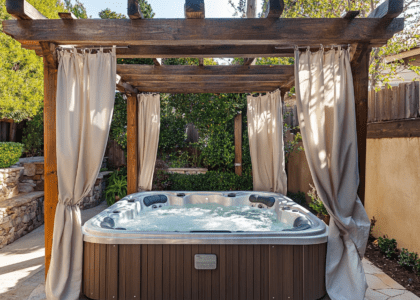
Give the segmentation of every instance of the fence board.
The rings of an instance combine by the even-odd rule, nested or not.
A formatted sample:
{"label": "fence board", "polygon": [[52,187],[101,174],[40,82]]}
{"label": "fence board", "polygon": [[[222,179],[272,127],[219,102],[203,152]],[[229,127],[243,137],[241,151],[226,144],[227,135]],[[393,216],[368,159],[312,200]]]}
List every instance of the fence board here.
{"label": "fence board", "polygon": [[368,102],[368,122],[372,122],[375,121],[375,92],[376,91],[373,90],[369,91]]}
{"label": "fence board", "polygon": [[420,115],[420,82],[415,81],[408,83],[402,83],[398,86],[395,86],[391,88],[384,87],[380,90],[376,92],[373,90],[369,92],[369,96],[368,105],[369,103],[368,119],[368,123],[385,121],[398,120],[412,118],[418,118]]}

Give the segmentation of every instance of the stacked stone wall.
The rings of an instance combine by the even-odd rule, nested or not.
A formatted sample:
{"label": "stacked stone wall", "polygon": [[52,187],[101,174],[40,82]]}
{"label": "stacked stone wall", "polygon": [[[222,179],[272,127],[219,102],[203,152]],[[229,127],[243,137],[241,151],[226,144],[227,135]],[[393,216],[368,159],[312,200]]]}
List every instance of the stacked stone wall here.
{"label": "stacked stone wall", "polygon": [[22,194],[7,200],[0,201],[0,249],[6,245],[27,234],[44,223],[44,192],[40,191],[26,194]]}
{"label": "stacked stone wall", "polygon": [[23,171],[23,167],[13,167],[11,168],[4,168],[0,169],[0,201],[11,198],[17,195],[19,192],[18,188],[20,175]]}

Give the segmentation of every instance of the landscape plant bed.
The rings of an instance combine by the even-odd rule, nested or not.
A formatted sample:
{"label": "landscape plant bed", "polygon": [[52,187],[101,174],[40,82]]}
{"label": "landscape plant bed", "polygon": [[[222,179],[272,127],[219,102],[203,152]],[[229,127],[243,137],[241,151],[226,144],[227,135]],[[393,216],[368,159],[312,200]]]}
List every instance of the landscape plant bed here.
{"label": "landscape plant bed", "polygon": [[373,243],[377,239],[371,236],[370,236],[368,242],[367,248],[365,253],[365,257],[373,264],[380,269],[398,283],[416,295],[420,297],[420,277],[413,272],[399,265],[397,258],[400,252],[398,249],[394,258],[390,259],[385,256],[385,254],[381,253],[379,247]]}

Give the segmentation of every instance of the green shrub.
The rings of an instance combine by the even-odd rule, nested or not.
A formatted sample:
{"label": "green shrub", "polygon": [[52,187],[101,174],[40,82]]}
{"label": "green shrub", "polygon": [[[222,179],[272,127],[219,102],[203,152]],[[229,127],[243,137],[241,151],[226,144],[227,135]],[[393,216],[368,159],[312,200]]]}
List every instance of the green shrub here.
{"label": "green shrub", "polygon": [[109,206],[115,203],[115,197],[117,196],[121,199],[127,195],[127,173],[126,169],[121,169],[123,170],[117,170],[113,172],[107,180],[107,185],[105,191],[105,198],[107,202],[108,206]]}
{"label": "green shrub", "polygon": [[413,252],[409,252],[407,249],[403,248],[399,255],[398,259],[398,263],[399,265],[407,268],[413,270],[415,270],[416,264],[418,260],[418,254]]}
{"label": "green shrub", "polygon": [[394,255],[395,257],[396,251],[397,243],[395,239],[387,239],[389,238],[385,235],[384,237],[379,237],[378,240],[378,244],[380,251],[388,258],[392,258]]}
{"label": "green shrub", "polygon": [[23,144],[19,143],[9,142],[0,142],[0,168],[7,168],[14,164],[18,162],[20,157],[21,157],[23,148]]}
{"label": "green shrub", "polygon": [[329,216],[328,212],[325,207],[317,192],[315,187],[310,184],[310,186],[312,189],[307,193],[310,198],[311,198],[311,202],[309,204],[310,207],[316,212],[325,216]]}
{"label": "green shrub", "polygon": [[306,200],[305,193],[300,191],[296,192],[298,193],[287,192],[287,197],[288,197],[297,203],[297,204],[305,206],[304,205],[306,204]]}
{"label": "green shrub", "polygon": [[253,186],[252,177],[248,175],[239,176],[234,173],[228,172],[209,171],[205,174],[190,175],[180,174],[168,174],[167,185],[169,190],[190,191],[209,191],[252,190]]}
{"label": "green shrub", "polygon": [[[161,120],[159,138],[159,144],[158,148],[162,155],[163,153],[167,153],[171,151],[176,151],[186,146],[186,138],[187,138],[185,129],[187,124],[184,118],[175,115],[171,113],[167,114],[161,113]],[[162,111],[164,110],[162,107]]]}
{"label": "green shrub", "polygon": [[43,156],[44,140],[44,133],[43,114],[42,110],[30,120],[26,124],[26,126],[23,131],[22,143],[24,144],[24,151],[27,156]]}

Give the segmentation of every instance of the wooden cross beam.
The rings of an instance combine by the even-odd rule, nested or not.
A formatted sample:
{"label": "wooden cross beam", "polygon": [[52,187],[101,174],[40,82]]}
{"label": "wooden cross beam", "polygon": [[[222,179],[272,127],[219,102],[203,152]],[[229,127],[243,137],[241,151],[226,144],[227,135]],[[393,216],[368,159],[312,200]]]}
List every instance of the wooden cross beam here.
{"label": "wooden cross beam", "polygon": [[205,66],[201,67],[195,66],[162,66],[158,68],[150,65],[120,64],[117,67],[117,73],[122,76],[126,76],[130,75],[148,77],[161,76],[162,78],[170,76],[192,76],[190,77],[199,76],[215,77],[219,76],[221,77],[228,76],[240,77],[249,76],[266,76],[271,77],[282,76],[282,78],[287,77],[294,76],[294,66],[278,65],[274,65],[268,66],[264,65],[246,66],[237,65],[221,66]]}
{"label": "wooden cross beam", "polygon": [[7,12],[17,19],[20,20],[27,20],[44,19],[48,19],[43,15],[35,8],[29,3],[25,0],[6,0],[6,6]]}
{"label": "wooden cross beam", "polygon": [[351,20],[357,17],[360,13],[360,11],[348,11],[344,13],[341,17],[345,19]]}
{"label": "wooden cross beam", "polygon": [[238,84],[236,83],[229,83],[221,82],[209,84],[210,83],[199,83],[195,82],[189,83],[181,82],[175,82],[162,84],[162,82],[142,82],[135,86],[141,92],[150,92],[173,93],[232,93],[271,92],[281,87],[280,83],[243,82]]}
{"label": "wooden cross beam", "polygon": [[185,18],[190,19],[204,19],[205,17],[205,7],[204,0],[186,0],[184,7],[185,11]]}
{"label": "wooden cross beam", "polygon": [[267,3],[267,7],[265,15],[266,18],[273,19],[279,19],[284,9],[284,4],[283,0],[269,0]]}
{"label": "wooden cross beam", "polygon": [[368,15],[368,18],[375,18],[392,19],[397,17],[403,12],[404,6],[404,0],[386,0],[373,11]]}
{"label": "wooden cross beam", "polygon": [[69,12],[59,12],[58,14],[61,19],[64,20],[74,20],[78,18],[73,14],[74,13]]}
{"label": "wooden cross beam", "polygon": [[134,20],[139,19],[144,19],[144,17],[141,11],[141,9],[139,5],[138,0],[127,0],[127,5],[128,3],[127,9],[127,13],[130,19]]}
{"label": "wooden cross beam", "polygon": [[404,19],[393,19],[388,26],[377,26],[383,24],[381,19],[371,18],[358,18],[350,21],[342,18],[312,19],[306,18],[294,19],[280,18],[275,20],[265,19],[205,19],[201,20],[165,19],[149,19],[138,22],[120,19],[96,20],[74,20],[67,25],[61,20],[8,20],[3,22],[3,31],[19,41],[38,41],[54,42],[60,45],[70,44],[91,45],[145,45],[166,46],[241,45],[313,45],[348,44],[356,42],[370,42],[373,46],[382,45],[397,32],[401,31],[404,26]]}

